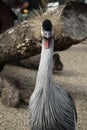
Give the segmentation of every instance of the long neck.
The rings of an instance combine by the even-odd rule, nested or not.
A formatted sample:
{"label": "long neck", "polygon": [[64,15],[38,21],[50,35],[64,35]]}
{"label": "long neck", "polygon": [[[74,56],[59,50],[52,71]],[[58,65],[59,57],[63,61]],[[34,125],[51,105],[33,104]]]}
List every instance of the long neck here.
{"label": "long neck", "polygon": [[52,75],[53,61],[53,54],[54,42],[54,38],[52,38],[50,42],[50,45],[48,49],[46,49],[44,45],[45,39],[43,39],[42,43],[42,47],[41,56],[39,68],[37,76],[36,85],[35,89],[36,88],[39,87],[38,90],[39,88],[42,89],[40,88],[46,89],[49,85],[50,87],[50,84],[52,80]]}

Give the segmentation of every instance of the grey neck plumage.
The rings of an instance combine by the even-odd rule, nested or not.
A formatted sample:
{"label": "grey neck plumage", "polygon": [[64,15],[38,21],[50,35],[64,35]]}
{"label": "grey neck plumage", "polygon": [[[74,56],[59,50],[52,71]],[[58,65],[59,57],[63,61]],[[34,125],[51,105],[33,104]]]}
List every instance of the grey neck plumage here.
{"label": "grey neck plumage", "polygon": [[50,42],[50,45],[48,49],[46,49],[44,45],[45,39],[42,40],[42,45],[41,56],[40,63],[37,76],[36,84],[35,88],[38,89],[42,89],[42,87],[44,91],[45,90],[49,89],[48,86],[49,88],[52,81],[53,81],[52,76],[53,61],[53,56],[54,42],[54,38],[52,38]]}

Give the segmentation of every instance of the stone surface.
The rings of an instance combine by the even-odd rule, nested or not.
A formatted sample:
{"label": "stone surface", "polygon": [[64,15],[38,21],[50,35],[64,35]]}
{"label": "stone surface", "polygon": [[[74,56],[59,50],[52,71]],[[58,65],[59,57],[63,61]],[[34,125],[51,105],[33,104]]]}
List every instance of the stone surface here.
{"label": "stone surface", "polygon": [[16,86],[18,85],[17,81],[11,78],[11,77],[9,78],[3,78],[3,82],[2,80],[3,84],[2,94],[1,95],[3,104],[8,107],[17,107],[19,105],[20,99],[19,95],[19,91]]}
{"label": "stone surface", "polygon": [[[2,93],[4,93],[4,97],[3,97],[5,101],[6,96],[9,104],[10,102],[10,100],[14,103],[13,99],[9,98],[12,97],[14,98],[16,95],[16,100],[17,98],[19,102],[20,100],[24,101],[27,105],[29,102],[29,98],[31,94],[33,91],[35,84],[36,77],[36,73],[33,69],[32,71],[29,69],[22,67],[14,65],[7,64],[4,68],[0,74],[1,77],[2,75],[3,79],[3,83],[2,83],[4,87],[2,90]],[[18,92],[18,93],[15,92],[19,91]],[[16,104],[16,101],[15,102]]]}
{"label": "stone surface", "polygon": [[3,86],[2,82],[2,78],[0,76],[0,97],[1,95],[1,94]]}
{"label": "stone surface", "polygon": [[69,2],[58,10],[51,13],[43,14],[34,15],[33,18],[23,22],[13,28],[11,28],[0,36],[0,65],[3,67],[5,63],[18,62],[23,59],[26,58],[39,54],[41,50],[41,44],[40,46],[41,40],[41,29],[42,21],[47,18],[49,18],[52,22],[54,28],[55,36],[54,34],[55,39],[55,43],[54,48],[55,51],[62,51],[67,49],[73,45],[80,43],[82,41],[87,38],[87,4],[83,3],[75,2]]}

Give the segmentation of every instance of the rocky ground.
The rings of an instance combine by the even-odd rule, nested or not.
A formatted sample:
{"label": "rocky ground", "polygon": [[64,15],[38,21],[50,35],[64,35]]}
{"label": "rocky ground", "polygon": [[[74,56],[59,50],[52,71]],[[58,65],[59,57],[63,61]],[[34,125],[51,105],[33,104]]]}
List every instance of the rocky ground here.
{"label": "rocky ground", "polygon": [[[64,68],[62,72],[54,72],[54,78],[55,82],[57,82],[60,86],[64,88],[71,93],[71,94],[75,101],[77,110],[78,116],[77,130],[87,130],[87,44],[85,43],[81,44],[79,44],[75,46],[72,46],[72,47],[65,51],[59,52],[62,61],[64,65]],[[23,102],[19,108],[12,108],[6,107],[2,104],[1,97],[0,99],[0,130],[29,130],[28,125],[29,124],[28,117],[28,105],[24,105]],[[35,75],[34,75],[36,78],[36,71],[30,70],[29,70],[31,74],[35,72]],[[28,73],[25,74],[28,76]]]}

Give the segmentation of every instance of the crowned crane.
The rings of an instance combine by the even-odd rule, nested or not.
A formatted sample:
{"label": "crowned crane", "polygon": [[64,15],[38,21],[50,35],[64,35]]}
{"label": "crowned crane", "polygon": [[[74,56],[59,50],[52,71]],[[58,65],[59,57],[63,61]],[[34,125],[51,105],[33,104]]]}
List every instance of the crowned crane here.
{"label": "crowned crane", "polygon": [[69,94],[58,85],[54,83],[53,76],[52,77],[53,61],[53,54],[54,44],[53,27],[51,21],[48,19],[47,19],[43,21],[42,26],[41,35],[42,33],[42,46],[40,63],[38,71],[36,83],[34,91],[30,98],[29,105],[29,124],[30,130],[75,130],[76,125],[76,121],[77,117],[76,108],[74,103],[73,100]]}

